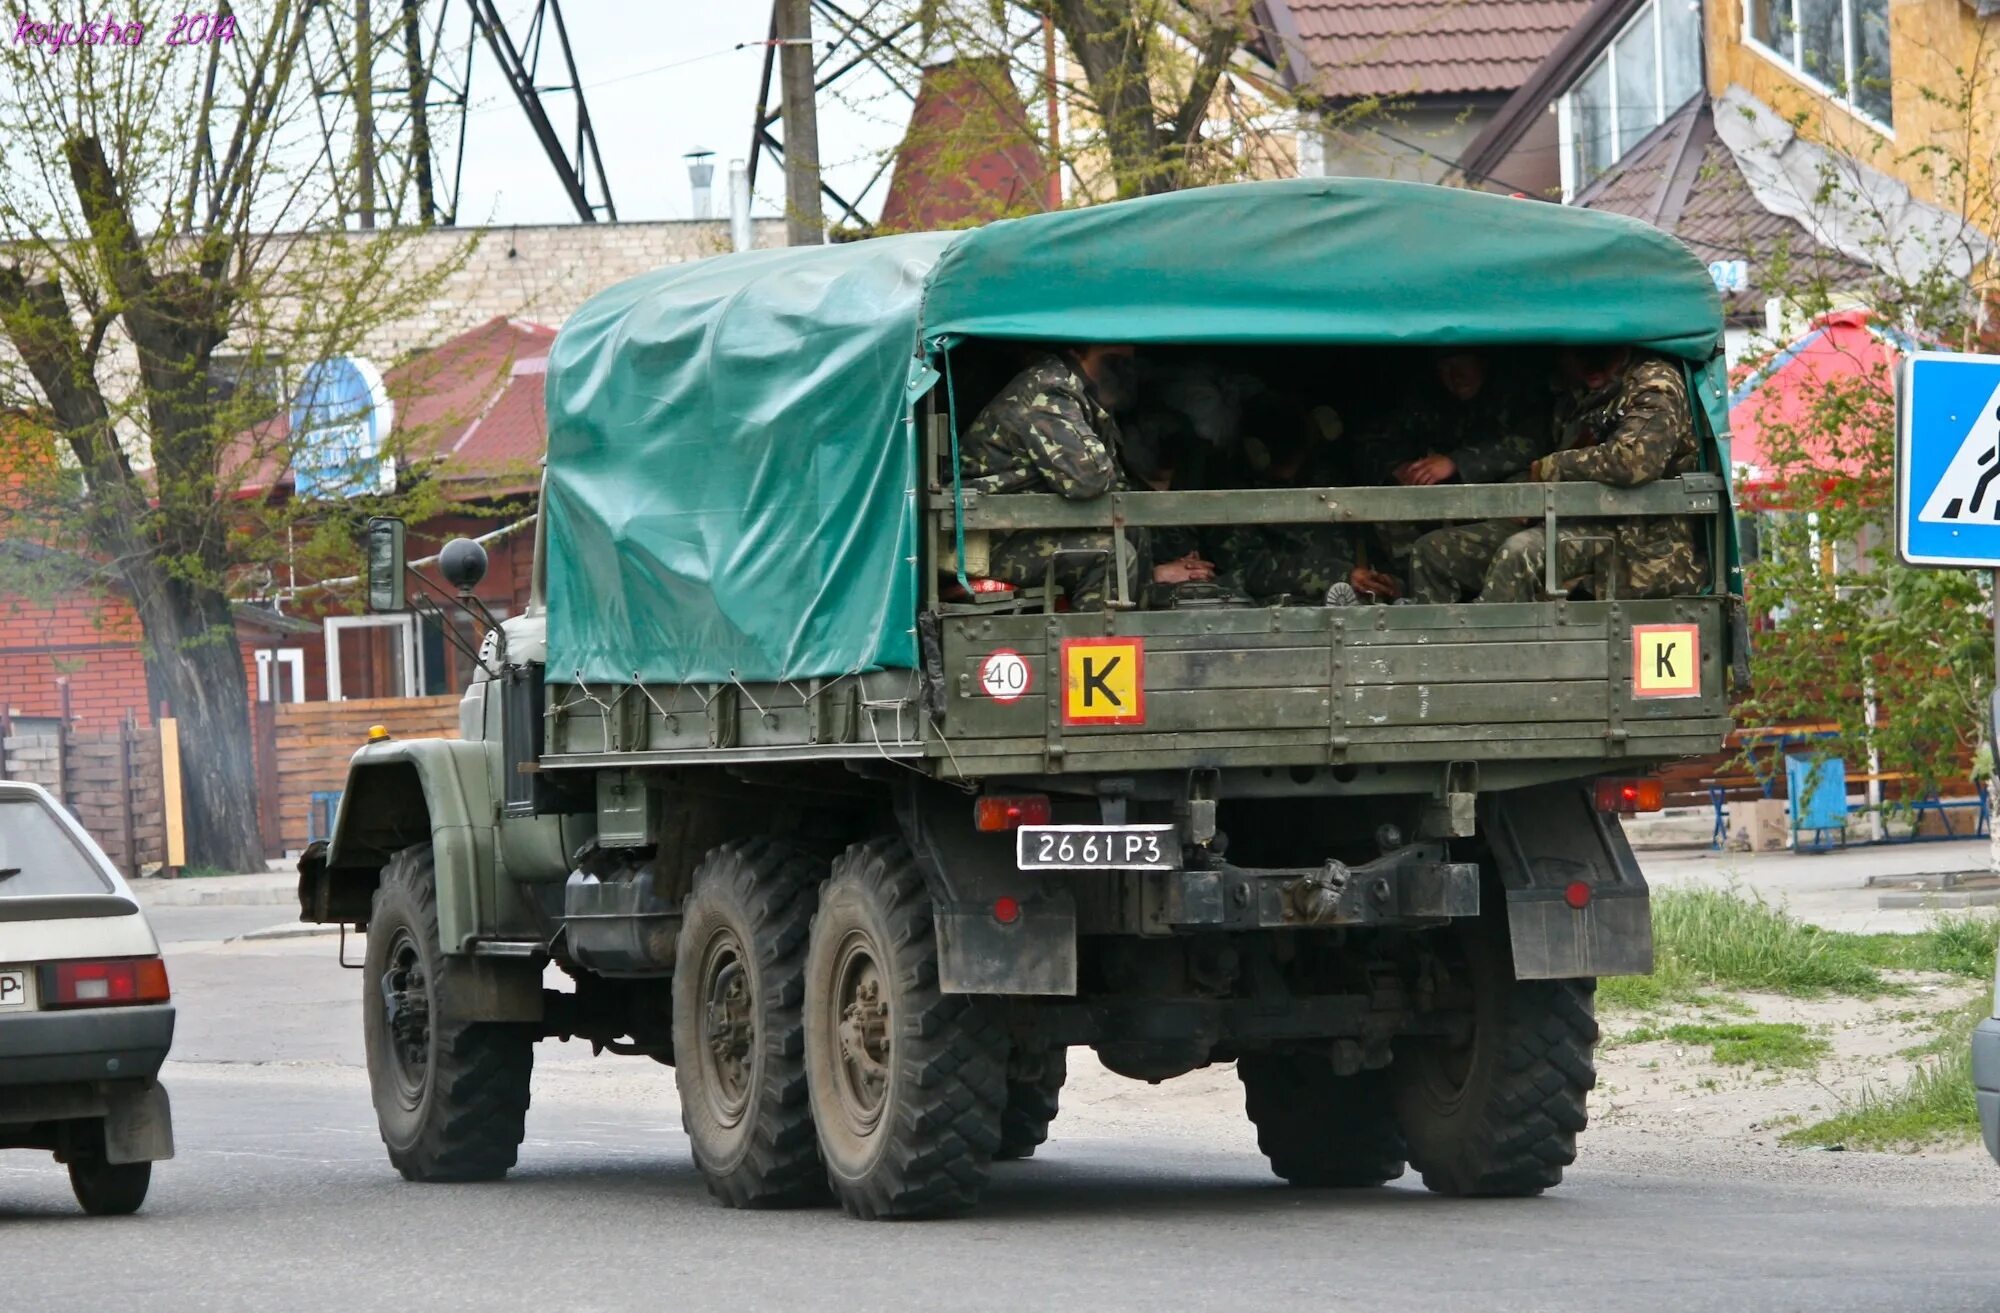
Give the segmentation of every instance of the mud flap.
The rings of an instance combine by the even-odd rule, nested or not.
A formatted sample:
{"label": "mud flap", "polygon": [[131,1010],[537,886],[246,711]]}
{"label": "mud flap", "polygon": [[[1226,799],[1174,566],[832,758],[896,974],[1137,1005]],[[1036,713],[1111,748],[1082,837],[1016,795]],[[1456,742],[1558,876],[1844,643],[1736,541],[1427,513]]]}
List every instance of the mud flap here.
{"label": "mud flap", "polygon": [[171,1159],[175,1152],[172,1132],[170,1103],[165,1087],[156,1081],[122,1082],[105,1087],[107,1108],[103,1124],[106,1161],[114,1165]]}
{"label": "mud flap", "polygon": [[951,993],[1025,995],[1074,995],[1077,990],[1076,907],[1071,895],[1046,893],[1020,902],[1015,921],[1003,923],[994,917],[991,905],[939,906],[936,915],[941,989]]}
{"label": "mud flap", "polygon": [[[939,987],[947,993],[1021,995],[1074,995],[1078,989],[1077,901],[1062,879],[1023,873],[1017,868],[1013,832],[981,833],[971,827],[970,798],[954,790],[924,788],[914,782],[902,786],[897,797],[897,820],[925,872],[932,899],[939,953]],[[996,913],[1003,898],[1011,908],[1012,920],[1003,922]]]}
{"label": "mud flap", "polygon": [[[1483,796],[1481,800],[1481,832],[1487,837],[1505,894],[1515,977],[1526,980],[1648,974],[1653,966],[1649,892],[1617,817],[1595,811],[1586,785],[1568,782]],[[1572,886],[1582,884],[1588,892],[1580,907],[1571,905]]]}

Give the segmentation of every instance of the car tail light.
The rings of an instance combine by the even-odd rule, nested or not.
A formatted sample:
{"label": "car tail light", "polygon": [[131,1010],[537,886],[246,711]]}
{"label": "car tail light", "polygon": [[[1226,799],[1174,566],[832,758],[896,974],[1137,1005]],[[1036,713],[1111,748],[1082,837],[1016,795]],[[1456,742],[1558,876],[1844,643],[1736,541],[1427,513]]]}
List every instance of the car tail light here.
{"label": "car tail light", "polygon": [[1051,814],[1050,799],[1045,795],[1022,795],[1000,796],[982,796],[975,800],[975,829],[984,832],[995,832],[1013,829],[1025,825],[1048,824]]}
{"label": "car tail light", "polygon": [[1640,812],[1659,811],[1664,805],[1664,787],[1661,781],[1654,779],[1600,779],[1595,782],[1595,807],[1600,812],[1630,815]]}
{"label": "car tail light", "polygon": [[60,962],[43,967],[43,1007],[50,1008],[118,1006],[164,1002],[171,997],[164,961],[155,958]]}

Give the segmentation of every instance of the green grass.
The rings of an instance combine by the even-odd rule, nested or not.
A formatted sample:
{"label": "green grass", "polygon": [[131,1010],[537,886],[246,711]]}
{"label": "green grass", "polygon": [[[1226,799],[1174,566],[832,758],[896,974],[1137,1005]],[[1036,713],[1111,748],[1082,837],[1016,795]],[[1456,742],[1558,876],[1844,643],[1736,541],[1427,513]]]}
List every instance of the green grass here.
{"label": "green grass", "polygon": [[1966,1142],[1980,1133],[1972,1080],[1969,1040],[1952,1052],[1919,1067],[1901,1088],[1885,1095],[1866,1094],[1845,1112],[1823,1121],[1784,1134],[1785,1143],[1848,1146],[1859,1148],[1906,1148],[1941,1142]]}
{"label": "green grass", "polygon": [[1859,957],[1879,968],[1938,972],[1978,979],[1992,979],[1995,967],[1996,928],[2000,925],[1992,916],[1968,912],[1937,914],[1925,930],[1914,934],[1884,933],[1840,936],[1852,942]]}
{"label": "green grass", "polygon": [[1930,971],[1981,979],[1992,978],[1997,921],[1990,917],[1962,914],[1939,915],[1923,932],[1903,935],[1830,932],[1802,923],[1782,909],[1731,890],[1697,888],[1664,891],[1652,898],[1656,969],[1650,976],[1610,978],[1600,982],[1598,997],[1602,1003],[1650,1012],[1670,1005],[1702,1006],[1715,989],[1758,990],[1808,997],[1833,993],[1870,998],[1898,990],[1880,974],[1885,970]]}
{"label": "green grass", "polygon": [[1719,1025],[1683,1023],[1660,1028],[1643,1026],[1618,1038],[1617,1045],[1663,1040],[1686,1045],[1708,1045],[1715,1061],[1727,1065],[1747,1065],[1761,1069],[1790,1068],[1811,1069],[1830,1052],[1830,1045],[1822,1038],[1808,1034],[1804,1026],[1794,1023],[1749,1023],[1736,1022]]}

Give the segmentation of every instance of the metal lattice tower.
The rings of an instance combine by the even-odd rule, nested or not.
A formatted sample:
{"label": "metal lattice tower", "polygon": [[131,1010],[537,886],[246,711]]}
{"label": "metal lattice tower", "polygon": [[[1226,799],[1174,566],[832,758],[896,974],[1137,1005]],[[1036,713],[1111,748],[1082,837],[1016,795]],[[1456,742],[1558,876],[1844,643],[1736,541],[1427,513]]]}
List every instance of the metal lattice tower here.
{"label": "metal lattice tower", "polygon": [[559,0],[536,0],[525,18],[506,19],[492,0],[316,0],[305,57],[316,95],[323,158],[332,176],[352,180],[351,193],[340,198],[343,209],[362,229],[382,225],[454,225],[458,214],[473,66],[483,45],[523,111],[580,221],[617,218]]}
{"label": "metal lattice tower", "polygon": [[[909,6],[892,4],[889,0],[845,0],[811,0],[816,29],[823,25],[836,36],[815,55],[815,94],[825,94],[865,67],[872,67],[913,104],[922,66],[924,35],[920,19],[912,15]],[[777,5],[773,4],[748,159],[749,182],[754,192],[761,158],[768,153],[774,166],[783,167],[784,143],[772,129],[782,128],[783,110],[774,95],[773,78],[779,50]],[[821,180],[821,194],[851,228],[864,231],[871,226],[858,210],[893,164],[893,154],[885,155],[865,184],[850,199]]]}

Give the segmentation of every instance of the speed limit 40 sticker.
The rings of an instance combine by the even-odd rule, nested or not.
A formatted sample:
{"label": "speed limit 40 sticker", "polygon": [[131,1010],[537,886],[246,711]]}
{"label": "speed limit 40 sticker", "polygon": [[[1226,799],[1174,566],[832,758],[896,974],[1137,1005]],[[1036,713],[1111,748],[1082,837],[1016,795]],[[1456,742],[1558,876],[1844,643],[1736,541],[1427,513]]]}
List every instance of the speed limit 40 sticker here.
{"label": "speed limit 40 sticker", "polygon": [[1032,687],[1032,667],[1019,653],[1010,649],[998,649],[987,656],[980,668],[979,677],[982,690],[986,695],[1001,703],[1011,703],[1026,695]]}

